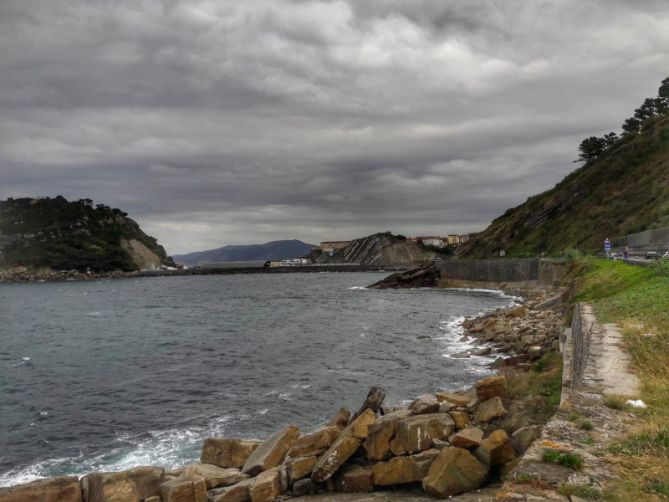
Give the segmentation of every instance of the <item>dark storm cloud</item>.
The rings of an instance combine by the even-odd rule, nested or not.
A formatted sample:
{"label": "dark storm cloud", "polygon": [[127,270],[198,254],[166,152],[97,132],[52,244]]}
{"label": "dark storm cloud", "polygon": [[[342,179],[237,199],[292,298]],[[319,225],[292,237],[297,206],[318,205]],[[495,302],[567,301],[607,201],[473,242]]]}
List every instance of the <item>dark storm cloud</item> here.
{"label": "dark storm cloud", "polygon": [[173,252],[295,236],[310,241],[361,236],[382,229],[408,234],[461,232],[481,229],[503,211],[550,187],[572,169],[579,138],[615,129],[644,98],[652,95],[669,68],[669,6],[660,1],[493,1],[487,0],[243,1],[174,0],[70,1],[6,0],[0,3],[0,197],[62,194],[70,198],[87,197],[125,209]]}

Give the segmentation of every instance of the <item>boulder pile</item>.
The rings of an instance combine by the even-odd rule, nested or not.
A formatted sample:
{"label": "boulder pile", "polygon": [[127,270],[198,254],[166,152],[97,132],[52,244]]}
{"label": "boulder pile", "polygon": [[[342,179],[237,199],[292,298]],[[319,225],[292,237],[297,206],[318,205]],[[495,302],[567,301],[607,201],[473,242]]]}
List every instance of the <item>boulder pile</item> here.
{"label": "boulder pile", "polygon": [[204,441],[200,462],[172,471],[154,467],[139,467],[118,473],[92,473],[79,480],[75,477],[54,478],[0,490],[0,502],[53,501],[84,502],[269,502],[325,491],[368,492],[380,487],[420,484],[427,493],[443,498],[479,488],[489,480],[511,470],[519,456],[536,435],[536,431],[506,431],[500,423],[507,414],[505,375],[497,375],[480,380],[473,389],[456,393],[440,392],[420,396],[406,408],[386,409],[380,402],[383,391],[374,387],[360,411],[355,415],[342,408],[328,424],[314,431],[303,433],[296,425],[289,425],[263,440],[235,438],[209,438]]}
{"label": "boulder pile", "polygon": [[528,304],[519,305],[505,309],[499,309],[482,316],[463,321],[464,339],[474,339],[478,347],[464,352],[452,355],[453,357],[464,358],[476,355],[481,356],[491,356],[500,355],[493,365],[497,367],[513,365],[527,366],[542,357],[546,352],[559,350],[559,337],[564,325],[563,315],[559,308],[561,303],[553,303],[550,309],[544,309],[530,308]]}

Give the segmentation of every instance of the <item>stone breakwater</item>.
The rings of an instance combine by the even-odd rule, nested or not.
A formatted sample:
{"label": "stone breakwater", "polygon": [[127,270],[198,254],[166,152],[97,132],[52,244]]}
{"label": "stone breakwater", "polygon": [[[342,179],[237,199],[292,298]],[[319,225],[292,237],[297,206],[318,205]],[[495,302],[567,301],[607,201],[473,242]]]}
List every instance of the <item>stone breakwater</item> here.
{"label": "stone breakwater", "polygon": [[[419,485],[429,494],[442,498],[477,489],[488,483],[497,481],[514,469],[519,458],[539,435],[542,426],[528,422],[522,415],[522,403],[508,395],[506,374],[499,374],[478,381],[474,387],[456,392],[436,392],[419,396],[406,408],[383,407],[384,392],[374,387],[356,414],[341,408],[325,426],[313,431],[302,431],[295,425],[287,425],[266,439],[223,437],[209,438],[204,441],[199,462],[174,470],[148,466],[112,473],[92,473],[82,477],[61,477],[0,489],[0,502],[121,502],[269,502],[326,491],[365,492],[392,487]],[[537,309],[547,302],[542,300],[465,321],[468,336],[476,336],[481,342],[500,345],[485,347],[498,352],[508,348],[512,355],[504,360],[521,367],[554,346],[553,336],[560,319],[560,313]]]}
{"label": "stone breakwater", "polygon": [[137,277],[139,272],[129,272],[117,271],[102,273],[87,273],[74,270],[31,269],[24,267],[15,267],[4,270],[0,270],[0,283],[52,282],[65,281],[72,281],[95,280],[123,278]]}

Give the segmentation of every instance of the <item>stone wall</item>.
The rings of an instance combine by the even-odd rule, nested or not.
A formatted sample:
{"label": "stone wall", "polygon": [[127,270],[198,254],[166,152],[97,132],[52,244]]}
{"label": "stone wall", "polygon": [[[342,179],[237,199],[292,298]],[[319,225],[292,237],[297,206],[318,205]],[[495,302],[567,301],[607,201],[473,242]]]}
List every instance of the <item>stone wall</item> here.
{"label": "stone wall", "polygon": [[442,278],[448,286],[459,286],[495,284],[540,285],[554,286],[564,277],[565,271],[564,261],[559,259],[525,258],[502,258],[477,260],[471,259],[438,261],[433,264],[440,271]]}

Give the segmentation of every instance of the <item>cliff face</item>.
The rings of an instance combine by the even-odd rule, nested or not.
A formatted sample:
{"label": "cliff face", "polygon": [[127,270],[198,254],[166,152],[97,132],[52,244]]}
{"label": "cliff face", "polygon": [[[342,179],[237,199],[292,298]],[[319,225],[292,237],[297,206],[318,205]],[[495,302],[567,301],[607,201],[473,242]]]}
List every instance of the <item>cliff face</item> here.
{"label": "cliff face", "polygon": [[60,270],[74,269],[84,271],[88,269],[97,272],[117,270],[129,271],[174,264],[157,241],[143,232],[137,223],[120,210],[101,205],[94,206],[89,199],[71,202],[60,196],[53,198],[25,198],[0,201],[0,269],[19,266]]}
{"label": "cliff face", "polygon": [[488,228],[460,247],[458,257],[477,258],[496,256],[502,248],[508,256],[527,256],[541,253],[556,254],[570,248],[591,252],[602,248],[603,239],[669,225],[669,118],[658,118],[643,132],[626,138],[614,149],[570,174],[552,189],[528,199],[524,204],[512,209],[493,221]]}
{"label": "cliff face", "polygon": [[333,255],[318,253],[314,253],[312,257],[316,263],[358,263],[364,265],[379,265],[383,266],[414,265],[427,261],[434,257],[434,253],[425,250],[416,244],[408,241],[402,237],[393,235],[389,233],[378,233],[366,237],[354,240],[345,248],[335,251]]}

